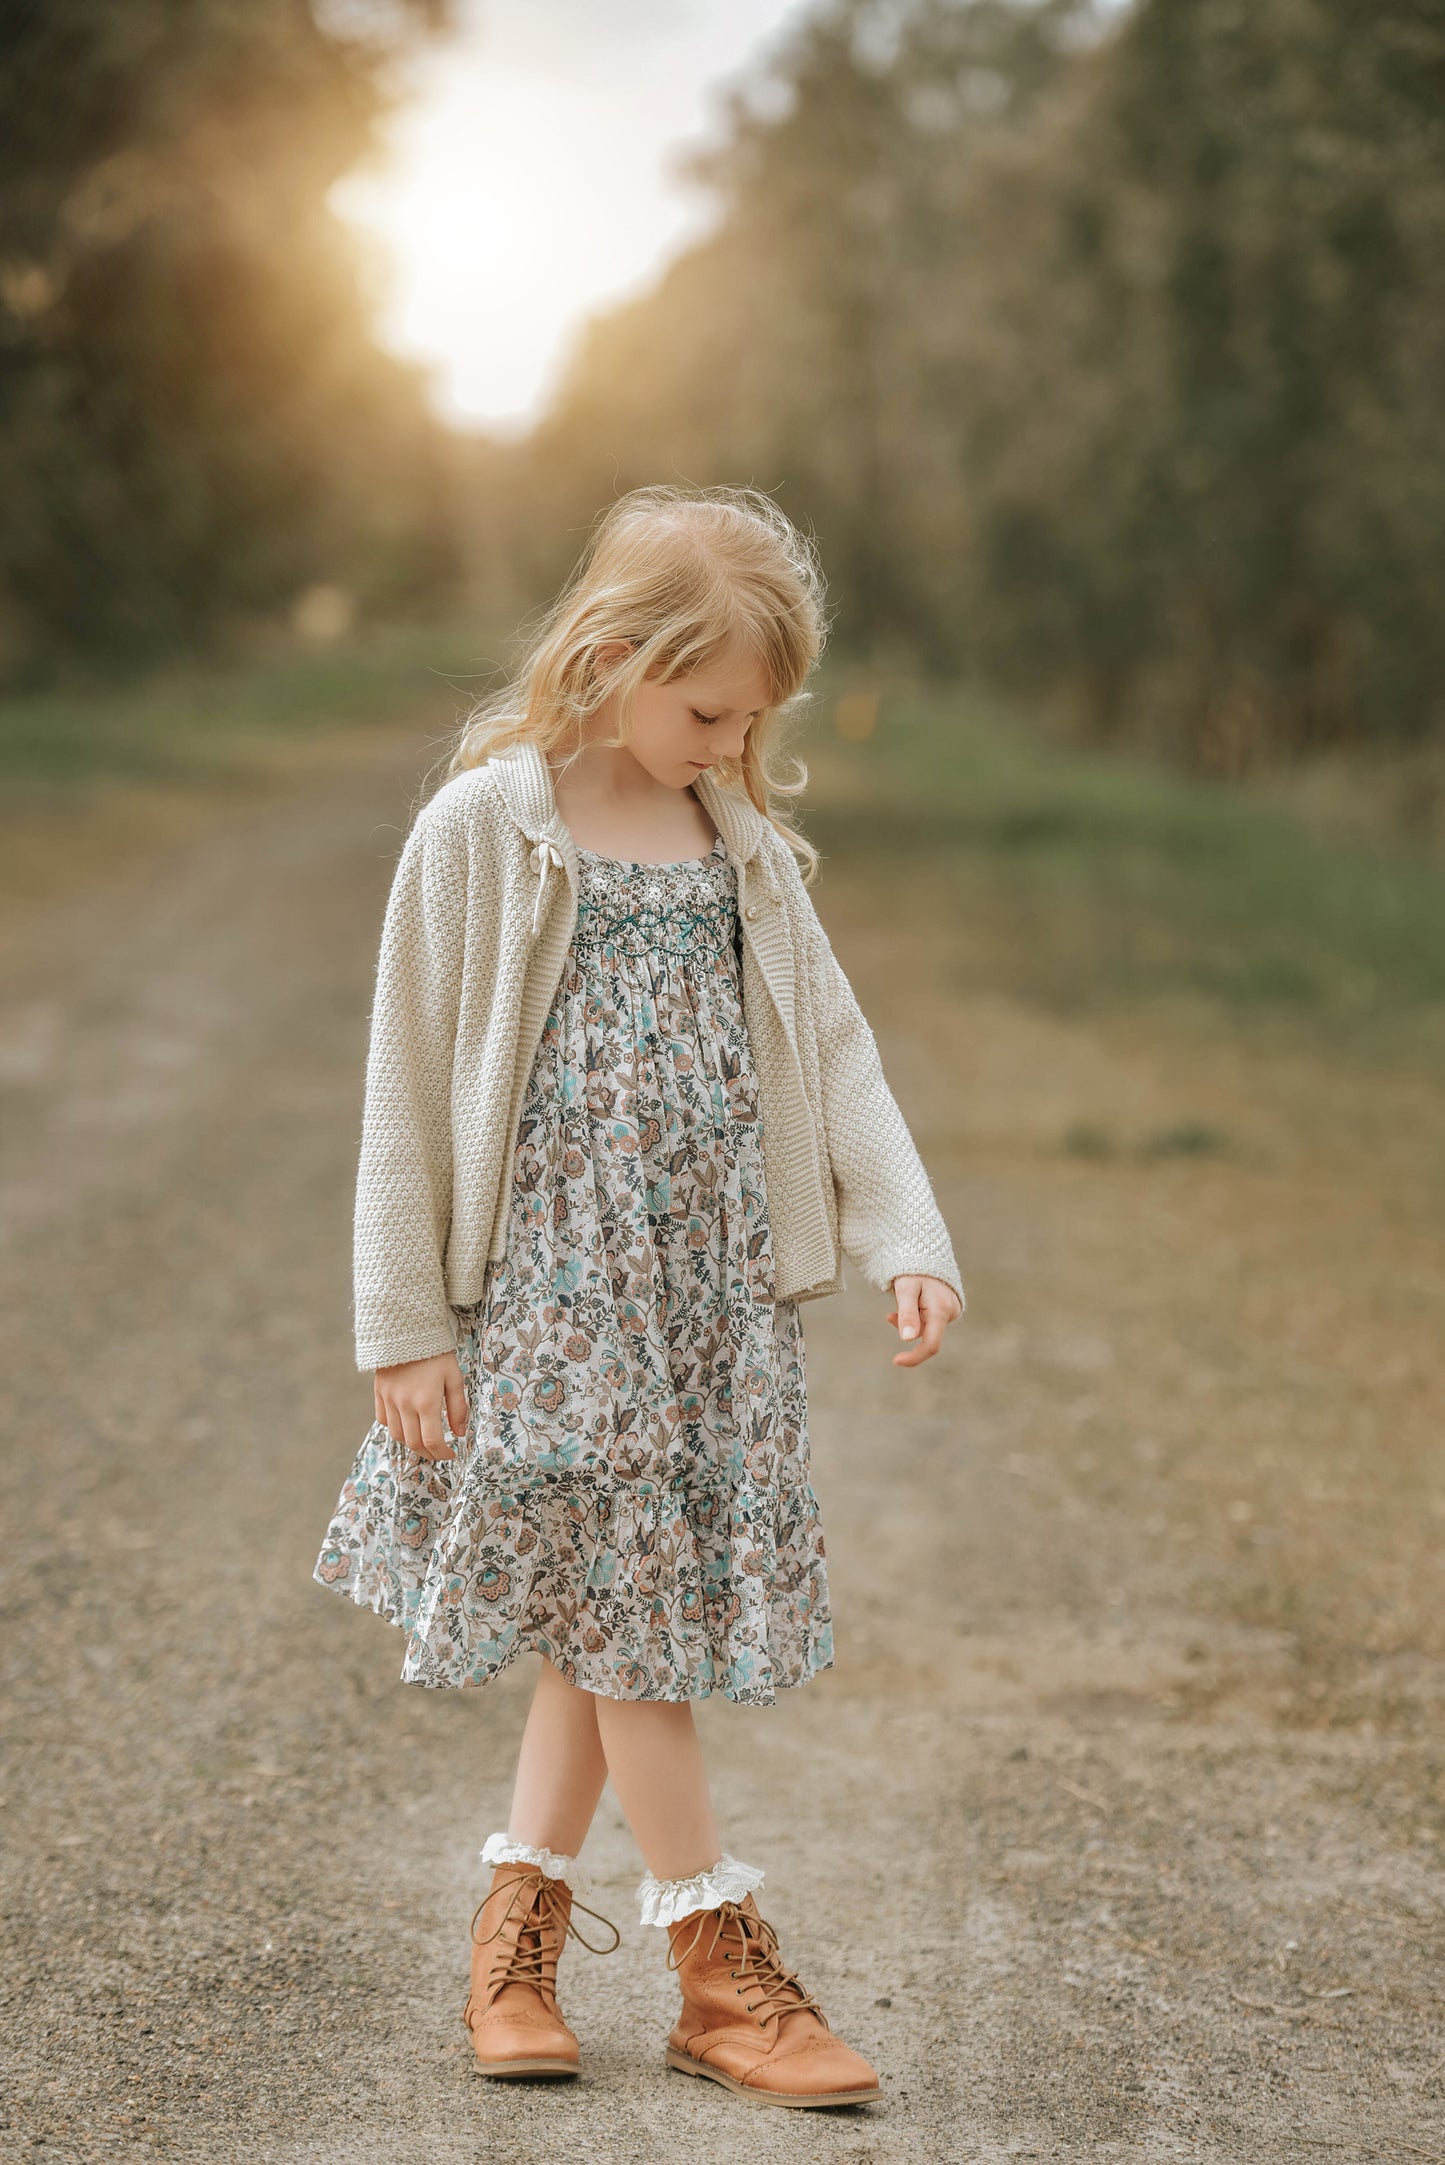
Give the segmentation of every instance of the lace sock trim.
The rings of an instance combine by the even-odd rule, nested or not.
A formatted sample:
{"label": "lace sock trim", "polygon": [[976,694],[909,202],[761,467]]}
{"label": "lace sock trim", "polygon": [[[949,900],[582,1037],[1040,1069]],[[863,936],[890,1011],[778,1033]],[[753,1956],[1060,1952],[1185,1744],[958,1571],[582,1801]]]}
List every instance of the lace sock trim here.
{"label": "lace sock trim", "polygon": [[537,1867],[548,1877],[566,1884],[576,1894],[584,1896],[594,1891],[590,1876],[578,1859],[513,1840],[504,1833],[494,1833],[488,1837],[480,1853],[484,1865],[523,1864]]}
{"label": "lace sock trim", "polygon": [[764,1872],[725,1853],[711,1868],[686,1879],[659,1881],[649,1871],[639,1885],[638,1894],[642,1924],[666,1927],[700,1911],[712,1910],[726,1901],[738,1902],[764,1884]]}

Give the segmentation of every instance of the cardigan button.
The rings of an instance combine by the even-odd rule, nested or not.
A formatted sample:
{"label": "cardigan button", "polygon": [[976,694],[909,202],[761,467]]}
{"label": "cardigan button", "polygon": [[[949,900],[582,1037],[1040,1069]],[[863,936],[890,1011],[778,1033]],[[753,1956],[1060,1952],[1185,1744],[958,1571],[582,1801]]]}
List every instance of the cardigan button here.
{"label": "cardigan button", "polygon": [[745,906],[744,915],[746,920],[751,921],[755,919],[758,913],[756,905],[749,904]]}

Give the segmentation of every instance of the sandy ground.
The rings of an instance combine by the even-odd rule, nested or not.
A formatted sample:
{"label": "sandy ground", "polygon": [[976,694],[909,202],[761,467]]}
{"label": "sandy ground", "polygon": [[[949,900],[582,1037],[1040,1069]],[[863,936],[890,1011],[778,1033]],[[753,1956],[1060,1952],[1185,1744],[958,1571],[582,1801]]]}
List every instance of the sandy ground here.
{"label": "sandy ground", "polygon": [[[862,890],[831,874],[821,901],[932,1167],[964,1261],[971,1315],[946,1357],[912,1378],[890,1369],[883,1301],[864,1288],[806,1311],[815,1445],[838,1617],[838,1668],[772,1711],[703,1710],[729,1846],[768,1868],[767,1913],[839,2029],[880,2064],[886,2101],[861,2113],[799,2116],[751,2108],[663,2070],[672,1986],[631,1902],[640,1865],[609,1798],[589,1846],[622,1951],[566,1957],[564,2004],[583,2041],[586,2078],[573,2089],[495,2088],[474,2077],[459,2019],[480,1840],[501,1820],[530,1678],[521,1668],[485,1694],[424,1694],[399,1685],[400,1634],[312,1585],[311,1562],[370,1405],[349,1358],[347,1245],[365,1009],[380,912],[416,751],[398,740],[338,755],[108,860],[102,815],[79,822],[42,903],[10,917],[0,959],[7,1468],[2,2159],[145,2158],[555,2165],[565,2160],[1145,2161],[1402,2160],[1444,2157],[1438,1661],[1395,1647],[1350,1665],[1350,1527],[1369,1529],[1375,1449],[1418,1491],[1394,1520],[1437,1548],[1445,1502],[1431,1410],[1445,1320],[1439,1089],[1417,1075],[1390,1085],[1125,1024],[1065,1022],[983,988],[918,996]],[[1106,1121],[1127,1138],[1207,1116],[1239,1139],[1225,1155],[1098,1158],[1059,1145],[1071,1122]],[[1418,1600],[1430,1560],[1410,1552],[1396,1607]],[[1261,1622],[1282,1573],[1300,1610]]]}

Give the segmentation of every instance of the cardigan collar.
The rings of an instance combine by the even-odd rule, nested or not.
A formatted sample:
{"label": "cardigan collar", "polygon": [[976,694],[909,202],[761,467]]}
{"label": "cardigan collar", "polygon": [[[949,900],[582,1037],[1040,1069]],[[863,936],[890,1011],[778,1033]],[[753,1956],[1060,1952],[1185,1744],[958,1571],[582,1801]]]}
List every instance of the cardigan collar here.
{"label": "cardigan collar", "polygon": [[[526,741],[493,757],[488,764],[517,825],[534,845],[550,843],[576,880],[575,843],[558,810],[552,776],[545,758],[534,742]],[[702,773],[693,787],[731,855],[741,863],[750,861],[759,847],[766,821],[746,797],[717,783],[710,771]]]}

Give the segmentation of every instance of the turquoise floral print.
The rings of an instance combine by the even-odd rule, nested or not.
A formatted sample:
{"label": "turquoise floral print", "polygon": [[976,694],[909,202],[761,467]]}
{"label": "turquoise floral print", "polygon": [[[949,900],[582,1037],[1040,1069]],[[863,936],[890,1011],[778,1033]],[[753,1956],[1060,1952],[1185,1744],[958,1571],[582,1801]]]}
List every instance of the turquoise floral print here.
{"label": "turquoise floral print", "polygon": [[580,850],[577,933],[534,1061],[516,1141],[507,1260],[490,1271],[485,1299],[457,1316],[470,1422],[453,1461],[427,1464],[375,1425],[361,1447],[314,1575],[407,1630],[403,1679],[438,1686],[486,1682],[524,1650],[543,1651],[574,1683],[610,1697],[682,1700],[719,1690],[738,1702],[764,1703],[832,1662],[823,1537],[809,1475],[803,1337],[796,1303],[776,1301],[763,1176],[759,1105],[741,1000],[735,871],[718,842],[708,857],[668,866],[627,865]]}

